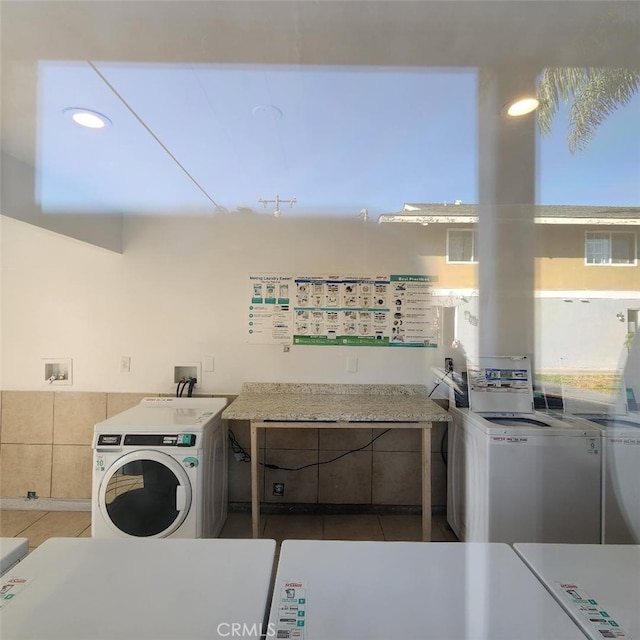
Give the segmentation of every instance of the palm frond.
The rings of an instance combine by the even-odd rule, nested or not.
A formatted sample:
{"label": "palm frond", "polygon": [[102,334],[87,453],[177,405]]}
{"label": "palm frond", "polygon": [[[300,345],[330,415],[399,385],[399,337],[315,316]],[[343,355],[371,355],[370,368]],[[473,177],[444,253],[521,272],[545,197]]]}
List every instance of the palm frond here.
{"label": "palm frond", "polygon": [[585,149],[594,137],[597,127],[620,106],[629,102],[640,87],[640,74],[623,69],[601,69],[598,73],[593,75],[575,96],[569,115],[570,128],[568,138],[568,146],[572,153]]}
{"label": "palm frond", "polygon": [[541,75],[537,90],[537,96],[540,103],[538,110],[538,124],[543,134],[549,134],[561,101],[567,103],[575,93],[579,92],[589,77],[588,69],[580,68],[546,68]]}
{"label": "palm frond", "polygon": [[544,70],[541,76],[537,91],[540,104],[538,111],[538,125],[543,135],[549,134],[561,102],[568,103],[572,101],[569,118],[569,132],[567,140],[569,148],[572,153],[585,149],[594,137],[596,128],[612,113],[620,106],[627,103],[640,88],[640,73],[630,71],[625,69],[575,68],[549,68]]}

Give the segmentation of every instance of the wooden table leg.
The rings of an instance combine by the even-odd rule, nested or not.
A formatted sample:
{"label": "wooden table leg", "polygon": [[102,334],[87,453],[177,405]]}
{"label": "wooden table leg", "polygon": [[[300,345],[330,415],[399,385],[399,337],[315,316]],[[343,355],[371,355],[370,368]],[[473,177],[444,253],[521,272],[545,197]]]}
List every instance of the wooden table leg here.
{"label": "wooden table leg", "polygon": [[432,524],[431,501],[431,427],[422,429],[422,541],[431,541],[431,528]]}
{"label": "wooden table leg", "polygon": [[252,512],[252,538],[259,538],[260,514],[260,499],[258,487],[258,460],[259,452],[257,438],[257,426],[252,422],[250,428],[250,432],[251,478]]}

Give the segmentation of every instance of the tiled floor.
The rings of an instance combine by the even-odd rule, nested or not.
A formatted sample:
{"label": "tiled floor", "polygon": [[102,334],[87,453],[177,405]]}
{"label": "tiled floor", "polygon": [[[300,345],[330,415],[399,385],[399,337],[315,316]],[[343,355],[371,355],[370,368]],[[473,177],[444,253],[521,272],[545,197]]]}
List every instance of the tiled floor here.
{"label": "tiled floor", "polygon": [[[421,537],[421,517],[414,515],[267,515],[262,517],[262,537],[275,539],[279,543],[285,539],[318,539],[418,541]],[[37,511],[1,510],[0,515],[0,537],[27,537],[31,551],[50,537],[91,537],[91,514],[87,511]],[[239,513],[230,513],[220,537],[227,538],[251,538],[251,514]],[[457,541],[456,536],[447,525],[445,516],[434,516],[432,522],[432,541]]]}

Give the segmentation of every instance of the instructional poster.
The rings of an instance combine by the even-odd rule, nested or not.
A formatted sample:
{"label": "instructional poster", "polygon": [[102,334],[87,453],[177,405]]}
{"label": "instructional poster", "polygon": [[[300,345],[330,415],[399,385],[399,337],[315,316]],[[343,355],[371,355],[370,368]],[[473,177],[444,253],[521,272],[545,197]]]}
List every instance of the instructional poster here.
{"label": "instructional poster", "polygon": [[250,343],[259,344],[292,344],[292,317],[290,303],[290,298],[293,282],[293,276],[267,274],[265,275],[250,275],[250,301],[247,317],[247,330]]}
{"label": "instructional poster", "polygon": [[440,332],[440,307],[432,304],[431,295],[432,277],[423,275],[395,275],[357,276],[356,275],[250,275],[251,297],[248,318],[249,341],[258,344],[284,344],[326,346],[425,347],[438,347]]}
{"label": "instructional poster", "polygon": [[533,408],[533,396],[530,359],[526,356],[479,356],[474,359],[470,359],[467,363],[470,410],[477,412],[487,411],[492,412],[530,413]]}
{"label": "instructional poster", "polygon": [[529,372],[526,367],[502,366],[500,367],[482,367],[474,368],[468,367],[469,383],[474,392],[493,392],[516,393],[529,393]]}

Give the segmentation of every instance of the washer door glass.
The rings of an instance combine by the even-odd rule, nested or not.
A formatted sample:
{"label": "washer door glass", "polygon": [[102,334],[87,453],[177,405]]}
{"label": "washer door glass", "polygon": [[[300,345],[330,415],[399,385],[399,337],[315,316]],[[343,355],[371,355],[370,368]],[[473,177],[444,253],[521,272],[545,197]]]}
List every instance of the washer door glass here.
{"label": "washer door glass", "polygon": [[121,457],[106,473],[100,487],[100,508],[108,523],[118,532],[137,537],[165,537],[177,529],[187,516],[191,503],[191,486],[185,470],[175,459],[163,453],[155,451],[136,451]]}

